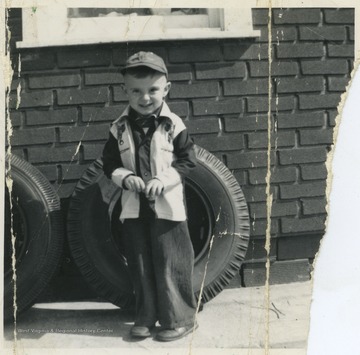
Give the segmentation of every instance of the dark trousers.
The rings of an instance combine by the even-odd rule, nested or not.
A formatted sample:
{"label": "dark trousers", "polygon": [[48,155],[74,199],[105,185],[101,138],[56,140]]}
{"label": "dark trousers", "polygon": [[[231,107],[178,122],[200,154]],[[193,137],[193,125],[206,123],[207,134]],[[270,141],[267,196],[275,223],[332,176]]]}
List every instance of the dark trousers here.
{"label": "dark trousers", "polygon": [[123,224],[123,233],[125,253],[135,289],[136,305],[136,314],[135,325],[144,326],[152,326],[158,321],[163,328],[170,329],[193,324],[196,310],[196,302],[193,290],[192,282],[194,254],[188,230],[187,222],[176,222],[159,219],[140,219],[126,219]]}

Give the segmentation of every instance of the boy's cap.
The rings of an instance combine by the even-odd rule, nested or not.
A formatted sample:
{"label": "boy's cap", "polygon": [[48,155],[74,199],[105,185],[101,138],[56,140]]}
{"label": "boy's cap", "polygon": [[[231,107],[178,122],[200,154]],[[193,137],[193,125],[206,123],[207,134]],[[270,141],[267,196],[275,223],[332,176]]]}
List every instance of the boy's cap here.
{"label": "boy's cap", "polygon": [[168,72],[165,64],[162,58],[151,52],[147,52],[141,51],[129,57],[124,68],[119,71],[123,74],[125,73],[127,69],[142,66],[146,66],[165,74],[167,76],[168,76]]}

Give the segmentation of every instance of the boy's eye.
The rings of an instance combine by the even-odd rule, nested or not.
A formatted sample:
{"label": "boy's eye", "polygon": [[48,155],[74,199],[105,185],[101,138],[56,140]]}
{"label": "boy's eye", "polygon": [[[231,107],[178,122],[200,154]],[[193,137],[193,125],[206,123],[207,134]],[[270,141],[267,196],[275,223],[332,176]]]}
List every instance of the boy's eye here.
{"label": "boy's eye", "polygon": [[150,90],[152,93],[158,91],[158,88],[151,88],[151,90]]}

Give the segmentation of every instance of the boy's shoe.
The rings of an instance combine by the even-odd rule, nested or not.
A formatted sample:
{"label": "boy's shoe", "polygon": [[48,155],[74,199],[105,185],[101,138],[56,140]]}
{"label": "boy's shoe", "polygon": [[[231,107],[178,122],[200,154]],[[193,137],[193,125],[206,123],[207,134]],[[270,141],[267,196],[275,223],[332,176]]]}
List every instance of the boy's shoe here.
{"label": "boy's shoe", "polygon": [[149,327],[143,326],[139,326],[135,325],[131,328],[130,333],[130,334],[132,337],[143,338],[150,337],[151,335],[151,330],[152,330],[154,326]]}
{"label": "boy's shoe", "polygon": [[196,325],[185,326],[187,327],[181,327],[173,329],[169,329],[163,330],[158,333],[156,337],[156,340],[164,342],[172,341],[180,339],[184,337],[198,328],[198,324],[194,324]]}

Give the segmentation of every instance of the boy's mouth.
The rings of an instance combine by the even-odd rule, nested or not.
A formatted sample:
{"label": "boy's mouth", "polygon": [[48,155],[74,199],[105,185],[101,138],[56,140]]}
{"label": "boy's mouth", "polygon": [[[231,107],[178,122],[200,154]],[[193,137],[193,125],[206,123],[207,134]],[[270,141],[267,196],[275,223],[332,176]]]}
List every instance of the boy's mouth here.
{"label": "boy's mouth", "polygon": [[153,105],[151,104],[153,103],[148,103],[150,104],[139,104],[139,106],[143,108],[147,108]]}

